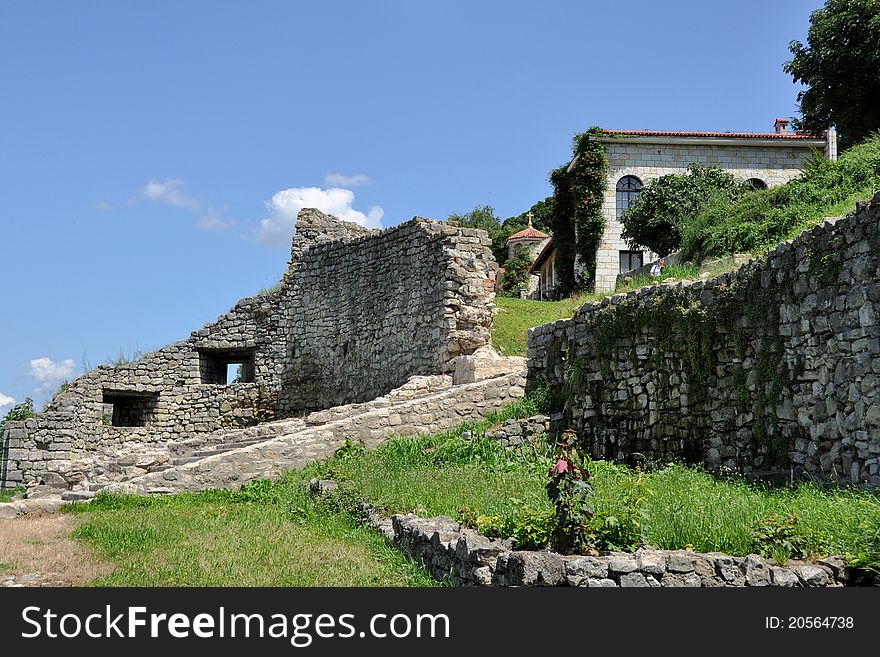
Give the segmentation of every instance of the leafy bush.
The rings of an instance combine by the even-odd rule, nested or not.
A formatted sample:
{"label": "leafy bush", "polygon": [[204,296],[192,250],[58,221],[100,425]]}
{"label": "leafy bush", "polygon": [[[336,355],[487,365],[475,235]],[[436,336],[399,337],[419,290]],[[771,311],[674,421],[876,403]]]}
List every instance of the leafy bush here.
{"label": "leafy bush", "polygon": [[[605,228],[605,220],[601,210],[603,201],[609,164],[603,144],[591,138],[603,131],[599,128],[593,127],[584,133],[576,134],[573,140],[573,151],[571,161],[550,172],[550,181],[554,188],[552,211],[550,222],[557,250],[556,261],[559,291],[564,296],[568,296],[576,289],[586,289],[592,287],[595,276],[597,251]],[[583,270],[577,281],[575,274],[575,262],[577,258]]]}
{"label": "leafy bush", "polygon": [[518,297],[520,288],[527,288],[529,283],[529,272],[532,262],[531,254],[527,248],[521,246],[516,249],[515,254],[505,262],[505,269],[501,285],[501,296]]}
{"label": "leafy bush", "polygon": [[562,552],[581,552],[591,545],[591,522],[593,517],[592,488],[589,482],[589,473],[585,465],[586,460],[577,442],[577,436],[574,432],[566,431],[558,440],[553,458],[555,462],[549,473],[550,479],[546,486],[548,496],[556,509],[553,519],[552,543],[554,548]]}
{"label": "leafy bush", "polygon": [[502,515],[478,515],[472,525],[477,531],[490,538],[515,538],[515,549],[530,550],[539,550],[545,548],[551,543],[554,525],[553,512],[532,509],[528,507],[520,500],[514,498],[510,500],[514,506],[513,510]]}
{"label": "leafy bush", "polygon": [[865,142],[848,150],[835,162],[817,155],[806,163],[804,175],[784,185],[768,189],[747,193],[731,205],[723,195],[713,195],[692,222],[684,226],[682,241],[682,252],[685,259],[697,261],[708,256],[718,256],[738,252],[756,252],[761,248],[792,237],[824,218],[841,214],[851,209],[856,200],[869,197],[880,184],[880,132]]}
{"label": "leafy bush", "polygon": [[803,533],[796,514],[786,513],[788,514],[769,514],[758,524],[754,527],[752,532],[753,542],[752,547],[753,551],[763,556],[773,558],[780,563],[784,563],[789,559],[799,559],[805,557],[810,543],[809,539]]}
{"label": "leafy bush", "polygon": [[17,404],[10,409],[2,420],[0,420],[0,436],[3,432],[7,421],[22,421],[35,416],[35,412],[34,403],[32,398],[28,397],[22,402]]}
{"label": "leafy bush", "polygon": [[666,174],[649,183],[640,193],[634,206],[625,212],[622,218],[624,228],[621,236],[632,245],[643,246],[661,255],[666,255],[680,247],[683,227],[695,217],[711,197],[718,202],[725,201],[729,204],[745,193],[747,187],[731,174],[716,166],[705,167],[697,164],[690,164],[686,174]]}
{"label": "leafy bush", "polygon": [[[645,504],[650,494],[648,486],[649,477],[645,472],[637,469],[632,470],[623,465],[589,461],[589,469],[594,473],[593,498],[594,511],[591,526],[591,537],[593,546],[601,550],[632,551],[645,543],[646,523]],[[598,486],[596,474],[600,475],[603,486]],[[612,489],[608,485],[613,480],[614,484]]]}

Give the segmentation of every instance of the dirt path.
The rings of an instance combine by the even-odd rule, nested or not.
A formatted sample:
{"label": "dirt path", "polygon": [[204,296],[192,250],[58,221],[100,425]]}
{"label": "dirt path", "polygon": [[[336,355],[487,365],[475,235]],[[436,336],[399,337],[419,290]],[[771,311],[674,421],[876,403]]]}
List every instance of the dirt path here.
{"label": "dirt path", "polygon": [[11,519],[0,520],[0,586],[81,586],[110,571],[111,566],[101,561],[86,547],[69,537],[77,524],[75,518],[68,514],[54,514],[26,515]]}

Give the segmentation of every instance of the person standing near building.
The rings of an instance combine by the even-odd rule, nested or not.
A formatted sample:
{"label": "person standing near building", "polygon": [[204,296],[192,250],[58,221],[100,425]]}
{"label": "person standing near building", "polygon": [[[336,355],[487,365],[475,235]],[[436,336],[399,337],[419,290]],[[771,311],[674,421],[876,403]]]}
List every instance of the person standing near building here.
{"label": "person standing near building", "polygon": [[660,259],[659,261],[655,262],[650,271],[650,275],[656,277],[661,275],[663,267],[665,266],[665,259]]}

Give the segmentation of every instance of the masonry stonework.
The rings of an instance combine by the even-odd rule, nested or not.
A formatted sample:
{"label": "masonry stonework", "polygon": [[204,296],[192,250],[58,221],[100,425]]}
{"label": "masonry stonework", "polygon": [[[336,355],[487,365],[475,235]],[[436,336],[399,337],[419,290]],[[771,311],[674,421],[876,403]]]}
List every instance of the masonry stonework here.
{"label": "masonry stonework", "polygon": [[[246,427],[334,406],[367,401],[399,387],[412,376],[453,373],[456,358],[489,344],[496,266],[486,232],[419,218],[382,231],[370,230],[307,208],[298,217],[289,268],[278,286],[269,293],[242,300],[225,315],[183,340],[126,365],[97,367],[56,395],[37,416],[22,423],[10,423],[0,445],[6,450],[3,479],[7,485],[46,483],[62,487],[71,484],[63,478],[67,463],[109,447],[182,441],[207,432]],[[241,382],[226,381],[228,364],[241,364]]]}
{"label": "masonry stonework", "polygon": [[880,398],[877,385],[880,366],[880,192],[869,205],[842,219],[826,222],[777,247],[764,259],[707,281],[653,286],[582,305],[571,318],[529,330],[529,387],[548,383],[564,406],[554,419],[554,429],[574,429],[594,457],[618,460],[681,460],[746,471],[782,470],[796,475],[802,472],[819,480],[880,487]]}
{"label": "masonry stonework", "polygon": [[850,574],[842,557],[833,556],[814,562],[789,561],[783,565],[753,553],[742,558],[719,553],[698,553],[688,550],[658,550],[644,546],[634,553],[612,552],[594,556],[561,554],[548,551],[516,551],[511,540],[493,540],[444,516],[424,518],[409,514],[393,516],[389,522],[376,523],[400,549],[421,562],[437,580],[459,586],[565,586],[590,588],[667,587],[839,587],[851,585]]}

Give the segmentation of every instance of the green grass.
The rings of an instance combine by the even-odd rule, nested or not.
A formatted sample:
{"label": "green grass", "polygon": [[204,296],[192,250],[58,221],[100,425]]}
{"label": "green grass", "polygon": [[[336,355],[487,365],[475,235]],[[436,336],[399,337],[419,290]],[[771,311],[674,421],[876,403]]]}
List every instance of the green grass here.
{"label": "green grass", "polygon": [[631,291],[642,287],[659,283],[669,278],[677,280],[688,280],[693,281],[698,279],[700,274],[700,270],[699,266],[691,264],[681,264],[679,265],[669,265],[663,268],[661,275],[655,277],[649,276],[640,276],[633,279],[633,281],[625,285],[620,285],[613,291],[607,294],[614,294]]}
{"label": "green grass", "polygon": [[766,190],[751,192],[732,204],[723,199],[712,199],[693,221],[683,228],[682,252],[687,259],[694,260],[737,252],[757,253],[784,240],[791,239],[824,218],[837,216],[853,210],[856,201],[869,198],[880,186],[880,133],[876,133],[873,137],[843,153],[836,163],[821,157],[807,163],[804,175],[786,184]]}
{"label": "green grass", "polygon": [[109,575],[92,583],[101,586],[432,586],[436,583],[416,564],[391,547],[380,534],[358,523],[346,513],[331,510],[306,494],[297,478],[276,484],[260,482],[238,492],[218,491],[157,498],[99,496],[90,504],[76,505],[73,511],[82,517],[74,536],[92,546],[98,554],[116,564],[116,569]]}
{"label": "green grass", "polygon": [[[445,515],[464,520],[482,517],[547,517],[552,509],[545,490],[553,446],[543,439],[510,451],[484,435],[488,428],[511,417],[525,417],[545,408],[546,400],[539,395],[516,402],[486,420],[465,422],[453,429],[431,437],[393,438],[371,451],[350,442],[333,457],[288,474],[281,482],[254,482],[239,492],[215,491],[171,497],[123,497],[100,495],[90,504],[73,505],[72,511],[82,516],[75,537],[93,546],[99,555],[117,564],[116,570],[95,585],[160,586],[426,586],[433,583],[421,568],[392,548],[381,536],[353,519],[364,500],[387,514],[413,512],[426,516]],[[876,578],[880,573],[880,497],[870,492],[814,485],[772,486],[734,477],[720,478],[697,468],[674,464],[647,473],[602,461],[589,462],[597,533],[631,548],[641,545],[743,555],[768,548],[755,540],[755,529],[771,526],[777,517],[794,518],[797,539],[809,557],[840,554],[856,558]],[[313,477],[335,479],[340,487],[328,498],[316,501],[305,493],[303,483]],[[635,539],[612,529],[615,522],[636,532]],[[784,553],[771,552],[768,556],[787,558]]]}
{"label": "green grass", "polygon": [[666,266],[661,277],[639,277],[629,284],[618,286],[615,290],[600,293],[584,294],[559,301],[536,301],[505,297],[496,297],[495,302],[499,309],[493,321],[492,336],[492,344],[502,356],[525,356],[527,351],[527,336],[529,328],[572,317],[576,308],[588,302],[660,282],[668,278],[695,280],[699,277],[699,266],[683,264]]}
{"label": "green grass", "polygon": [[21,495],[24,494],[25,490],[23,487],[18,487],[14,488],[10,488],[0,489],[0,503],[4,502],[8,502]]}
{"label": "green grass", "polygon": [[776,487],[756,484],[737,479],[721,480],[702,470],[673,465],[651,475],[649,483],[651,494],[645,506],[645,513],[648,520],[647,538],[654,545],[664,548],[679,548],[689,545],[700,551],[722,551],[736,555],[746,554],[753,548],[751,530],[769,515],[793,514],[797,516],[799,528],[814,553],[859,554],[876,550],[880,525],[880,498],[868,492],[849,489],[825,488],[809,483],[792,486]]}
{"label": "green grass", "polygon": [[0,574],[3,574],[11,572],[14,570],[14,564],[2,562],[0,562]]}
{"label": "green grass", "polygon": [[502,356],[525,356],[527,348],[527,333],[529,328],[571,317],[576,306],[583,302],[576,298],[567,299],[560,301],[535,301],[504,297],[496,297],[496,304],[499,309],[493,320],[492,335],[492,344]]}
{"label": "green grass", "polygon": [[[805,484],[782,487],[756,483],[740,478],[719,478],[698,468],[674,464],[652,472],[635,471],[608,462],[594,461],[589,466],[594,493],[595,517],[622,519],[629,513],[641,522],[641,542],[665,549],[691,548],[703,552],[719,551],[740,557],[760,549],[752,533],[774,515],[793,514],[797,519],[797,531],[811,556],[832,554],[865,555],[876,561],[880,556],[880,497],[869,492]],[[544,488],[549,463],[547,445],[513,454],[486,440],[463,440],[459,429],[433,438],[394,438],[375,450],[352,453],[312,466],[311,473],[339,480],[338,502],[344,508],[364,499],[390,513],[416,512],[422,515],[476,516],[507,516],[525,508],[544,514],[552,509]]]}

